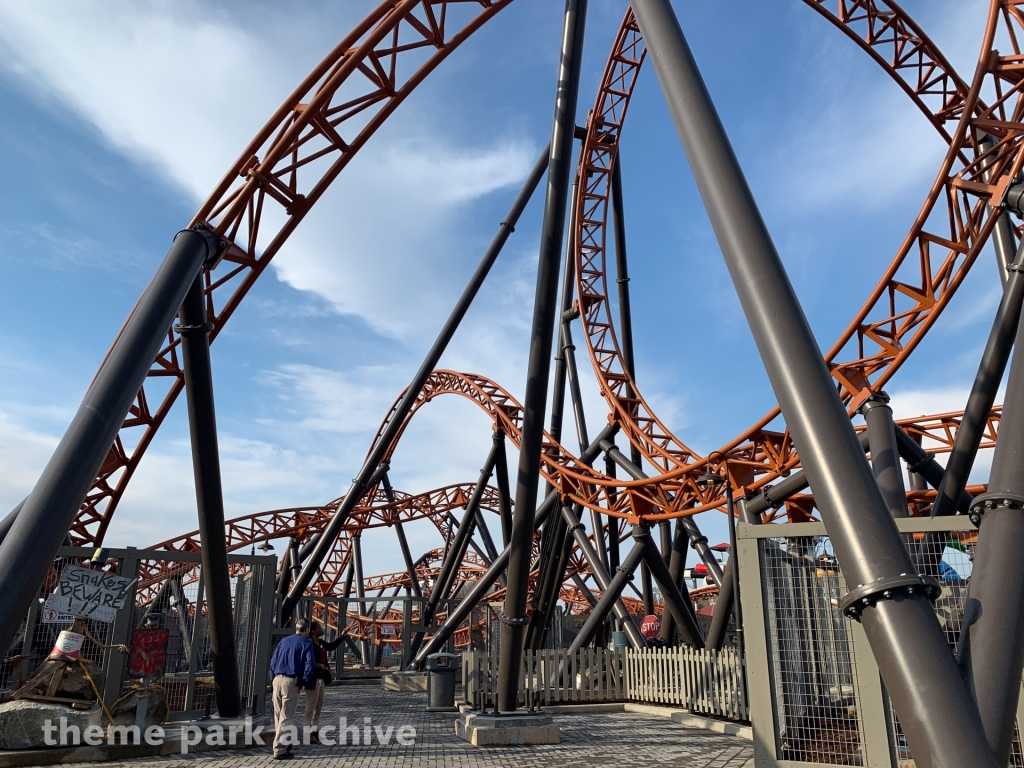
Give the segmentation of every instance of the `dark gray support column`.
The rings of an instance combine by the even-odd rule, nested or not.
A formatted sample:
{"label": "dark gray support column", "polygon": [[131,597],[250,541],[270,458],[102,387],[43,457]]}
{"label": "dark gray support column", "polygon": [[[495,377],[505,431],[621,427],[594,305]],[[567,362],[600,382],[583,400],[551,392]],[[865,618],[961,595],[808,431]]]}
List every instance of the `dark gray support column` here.
{"label": "dark gray support column", "polygon": [[531,639],[534,645],[526,646],[537,649],[542,647],[547,636],[566,575],[569,560],[573,547],[573,539],[567,528],[565,528],[558,559],[555,565],[541,612],[542,616],[535,637]]}
{"label": "dark gray support column", "polygon": [[650,615],[654,614],[654,605],[653,582],[652,575],[646,560],[640,564],[642,592],[642,599],[645,615]]}
{"label": "dark gray support column", "polygon": [[298,583],[294,585],[282,607],[288,615],[329,554],[351,512],[371,486],[370,479],[401,430],[412,407],[470,306],[540,181],[548,165],[549,150],[545,148],[489,247],[452,312],[378,439],[334,515],[324,529],[324,536],[304,566]]}
{"label": "dark gray support column", "polygon": [[853,590],[841,601],[843,610],[859,616],[919,768],[992,767],[996,766],[981,730],[980,718],[926,595],[937,586],[916,575],[895,523],[887,509],[819,349],[731,147],[668,0],[630,0],[634,13],[758,348],[848,584]]}
{"label": "dark gray support column", "polygon": [[639,539],[627,554],[622,564],[617,570],[615,575],[606,586],[602,585],[603,593],[598,603],[593,609],[583,627],[574,639],[568,649],[570,653],[574,652],[588,645],[609,614],[617,603],[621,603],[621,594],[632,574],[643,559],[646,551],[645,541]]}
{"label": "dark gray support column", "polygon": [[[394,526],[410,581],[410,592],[417,597],[422,597],[422,591],[418,579],[402,521],[396,518]],[[381,477],[381,482],[386,497],[391,504],[395,503],[395,495],[387,473]]]}
{"label": "dark gray support column", "polygon": [[[361,554],[361,534],[357,532],[351,538],[352,557],[354,568],[355,586],[357,599],[357,612],[360,617],[366,617],[366,604],[363,600],[365,596],[365,588],[364,575]],[[370,650],[368,642],[364,640],[359,643],[363,665],[369,667],[370,663]]]}
{"label": "dark gray support column", "polygon": [[558,269],[565,222],[566,203],[571,170],[571,152],[574,132],[587,0],[567,0],[558,81],[545,206],[527,376],[508,575],[508,585],[503,610],[496,706],[500,712],[512,712],[517,708],[519,670],[525,632],[529,571],[551,353],[552,338],[557,307]]}
{"label": "dark gray support column", "polygon": [[492,562],[497,557],[498,553],[486,522],[483,512],[478,505],[476,513],[476,527],[480,537],[488,562]]}
{"label": "dark gray support column", "polygon": [[[698,554],[708,571],[708,575],[717,586],[721,586],[723,578],[722,570],[713,552],[708,545],[708,540],[702,533],[692,517],[682,517],[678,519],[686,532],[692,547]],[[635,479],[648,479],[647,475],[636,465],[625,457],[611,441],[605,440],[601,445],[607,456]]]}
{"label": "dark gray support column", "polygon": [[508,475],[507,457],[505,445],[505,436],[503,432],[495,431],[493,438],[494,443],[499,446],[496,454],[495,473],[499,496],[499,514],[501,522],[503,549],[509,545],[512,527],[512,509]]}
{"label": "dark gray support column", "polygon": [[[444,623],[418,653],[415,653],[414,666],[422,666],[428,654],[436,652],[444,645],[483,597],[488,593],[500,574],[507,568],[511,550],[511,546],[506,546],[489,568],[474,585],[468,593],[450,612]],[[618,424],[609,424],[598,436],[595,440],[579,458],[580,463],[589,466],[600,452],[599,441],[613,437],[618,429]],[[542,526],[560,500],[557,491],[552,488],[537,508],[534,523],[536,528]]]}
{"label": "dark gray support column", "polygon": [[345,580],[343,584],[342,596],[346,601],[350,598],[352,589],[355,571],[355,562],[354,558],[351,558],[346,574]]}
{"label": "dark gray support column", "polygon": [[[574,512],[568,505],[562,505],[562,514],[581,552],[591,569],[592,576],[604,593],[610,589],[612,578],[604,568],[597,553],[587,536],[583,526]],[[642,648],[647,647],[647,640],[643,637],[621,599],[616,599],[613,603],[611,609],[622,626],[634,648]],[[623,566],[617,566],[616,570],[617,574],[621,572]],[[635,571],[635,565],[630,567],[629,572]],[[629,581],[628,577],[622,587]]]}
{"label": "dark gray support column", "polygon": [[541,546],[538,561],[538,575],[532,601],[532,613],[527,629],[524,643],[526,648],[537,649],[541,648],[548,606],[556,589],[555,582],[561,574],[556,572],[561,559],[565,541],[569,537],[566,525],[561,515],[551,515],[543,527]]}
{"label": "dark gray support column", "polygon": [[643,544],[645,548],[644,560],[649,566],[652,575],[658,584],[664,599],[664,610],[671,615],[682,635],[685,642],[692,647],[699,649],[704,648],[704,639],[697,624],[692,604],[689,599],[682,596],[656,544],[645,526],[634,526],[633,536],[636,541]]}
{"label": "dark gray support column", "polygon": [[1024,326],[1023,322],[1018,329],[1015,352],[1010,368],[1004,407],[987,492],[974,500],[970,518],[980,527],[965,613],[975,618],[967,632],[967,675],[977,701],[988,742],[1000,767],[1008,764],[1024,664],[1024,502],[1024,345]]}
{"label": "dark gray support column", "polygon": [[[684,598],[690,601],[691,612],[693,609],[688,591],[683,584],[683,574],[685,570],[686,556],[686,546],[688,538],[684,528],[678,519],[669,558],[669,571],[671,576]],[[670,613],[663,612],[661,629],[659,635],[659,640],[666,643],[675,644],[676,636],[676,624]]]}
{"label": "dark gray support column", "polygon": [[481,499],[491,476],[498,448],[492,442],[492,447],[481,470],[477,483],[466,506],[464,515],[450,548],[442,564],[437,581],[437,586],[432,591],[426,607],[428,617],[432,617],[437,607],[439,599],[447,597],[452,587],[460,565],[465,557],[475,527]]}
{"label": "dark gray support column", "polygon": [[75,416],[0,547],[0,594],[4,595],[5,609],[0,616],[0,648],[9,648],[31,603],[102,465],[163,343],[188,289],[205,262],[213,263],[223,246],[205,231],[179,231],[164,261],[150,281],[85,396]]}
{"label": "dark gray support column", "polygon": [[[618,288],[620,347],[624,366],[632,381],[636,379],[631,316],[631,309],[627,252],[621,177],[621,151],[616,154],[612,169],[611,190],[612,223],[616,265],[616,281]],[[630,441],[630,459],[638,468],[642,468],[642,458],[639,448]],[[627,398],[635,398],[635,392],[630,384],[626,391]],[[636,415],[635,408],[631,415]]]}
{"label": "dark gray support column", "polygon": [[203,274],[198,274],[186,295],[179,312],[182,354],[189,421],[203,570],[206,586],[210,649],[218,714],[222,717],[234,718],[242,715],[234,624],[232,612],[232,586],[229,571],[212,372],[208,334],[213,328],[207,318]]}
{"label": "dark gray support column", "polygon": [[[620,551],[619,528],[618,518],[608,515],[608,535],[607,539],[608,565],[609,571],[614,571],[620,564]],[[612,478],[616,477],[616,466],[613,460],[606,456],[604,461],[605,465],[605,475]],[[614,505],[616,498],[616,494],[614,490],[609,491],[609,500]]]}
{"label": "dark gray support column", "polygon": [[1015,335],[1020,321],[1024,289],[1024,245],[1018,250],[1004,287],[1003,295],[992,326],[952,449],[950,453],[932,512],[932,516],[954,515],[957,510],[957,504],[966,487],[992,407],[1012,349]]}
{"label": "dark gray support column", "polygon": [[895,427],[888,397],[882,393],[870,396],[861,408],[861,412],[866,420],[873,472],[886,504],[894,518],[905,518],[909,516],[902,470],[896,440]]}
{"label": "dark gray support column", "polygon": [[583,579],[577,572],[572,575],[572,580],[588,602],[592,607],[596,606],[598,601]]}
{"label": "dark gray support column", "polygon": [[[941,485],[944,472],[944,467],[934,459],[933,455],[927,452],[909,435],[897,425],[895,432],[899,454],[906,462],[912,477],[916,474],[921,476],[928,484],[937,489]],[[957,508],[962,514],[967,514],[973,501],[973,497],[965,491],[961,495]]]}
{"label": "dark gray support column", "polygon": [[[717,600],[706,640],[707,647],[718,650],[722,649],[726,637],[729,619],[732,618],[737,629],[737,633],[742,633],[743,627],[741,608],[741,601],[736,599],[739,592],[739,571],[732,569],[732,563],[738,563],[736,556],[736,546],[735,525],[730,525],[730,566],[725,570],[723,583]],[[760,514],[753,514],[746,510],[747,499],[739,499],[739,512],[741,520],[753,524],[761,524]]]}

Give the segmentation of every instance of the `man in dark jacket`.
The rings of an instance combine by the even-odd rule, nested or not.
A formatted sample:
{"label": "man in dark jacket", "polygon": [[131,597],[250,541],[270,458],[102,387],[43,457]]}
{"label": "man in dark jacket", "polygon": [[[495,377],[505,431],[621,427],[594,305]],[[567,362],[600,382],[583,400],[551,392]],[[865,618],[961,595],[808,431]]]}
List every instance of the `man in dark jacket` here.
{"label": "man in dark jacket", "polygon": [[322,625],[314,620],[311,625],[310,635],[314,648],[316,664],[313,681],[307,681],[306,690],[305,728],[304,733],[309,733],[311,742],[318,743],[318,732],[319,720],[323,704],[325,686],[331,682],[332,678],[328,662],[328,653],[335,650],[342,642],[344,638],[340,633],[334,641],[323,641],[324,632]]}
{"label": "man in dark jacket", "polygon": [[313,644],[309,638],[310,624],[308,620],[301,618],[295,621],[295,634],[280,641],[272,657],[270,668],[272,674],[273,700],[275,719],[275,737],[273,745],[273,759],[289,759],[293,756],[291,747],[298,743],[298,733],[293,721],[300,691],[306,684],[314,678],[315,660]]}

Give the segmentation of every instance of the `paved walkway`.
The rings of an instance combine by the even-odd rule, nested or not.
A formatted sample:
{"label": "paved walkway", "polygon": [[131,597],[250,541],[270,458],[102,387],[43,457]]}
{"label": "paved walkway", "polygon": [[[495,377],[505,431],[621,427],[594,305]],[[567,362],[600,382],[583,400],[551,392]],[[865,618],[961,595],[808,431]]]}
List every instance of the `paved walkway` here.
{"label": "paved walkway", "polygon": [[[385,734],[393,726],[390,745],[366,744],[342,746],[311,745],[297,748],[296,758],[290,761],[271,761],[269,748],[216,752],[92,764],[80,764],[81,768],[143,767],[238,768],[285,766],[292,768],[398,768],[438,768],[452,766],[459,768],[531,768],[545,766],[613,766],[619,768],[674,766],[689,768],[742,768],[752,757],[752,746],[745,740],[682,727],[665,718],[629,713],[555,716],[562,732],[559,745],[478,749],[454,736],[455,714],[425,713],[426,693],[387,693],[372,685],[328,687],[320,725],[337,725],[340,717],[345,715],[348,723],[363,726],[366,717]],[[405,747],[396,742],[397,729],[402,726],[416,727],[415,744]],[[302,722],[303,701],[296,721]]]}

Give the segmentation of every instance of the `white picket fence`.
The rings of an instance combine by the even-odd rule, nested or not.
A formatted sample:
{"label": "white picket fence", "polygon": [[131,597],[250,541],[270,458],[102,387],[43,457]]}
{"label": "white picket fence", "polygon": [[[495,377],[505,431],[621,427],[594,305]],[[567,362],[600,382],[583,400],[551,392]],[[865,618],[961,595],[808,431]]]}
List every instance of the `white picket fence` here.
{"label": "white picket fence", "polygon": [[625,686],[630,700],[686,707],[692,712],[745,721],[750,719],[744,680],[743,659],[738,650],[726,649],[719,651],[680,647],[676,648],[627,649],[623,655]]}
{"label": "white picket fence", "polygon": [[[742,721],[750,720],[744,681],[742,656],[735,650],[710,651],[687,648],[670,648],[615,651],[603,648],[586,648],[574,653],[551,649],[525,652],[520,671],[520,705],[530,707],[567,703],[629,701],[678,706],[693,712]],[[495,704],[498,659],[481,652],[466,652],[462,657],[463,698],[476,709],[490,709]]]}

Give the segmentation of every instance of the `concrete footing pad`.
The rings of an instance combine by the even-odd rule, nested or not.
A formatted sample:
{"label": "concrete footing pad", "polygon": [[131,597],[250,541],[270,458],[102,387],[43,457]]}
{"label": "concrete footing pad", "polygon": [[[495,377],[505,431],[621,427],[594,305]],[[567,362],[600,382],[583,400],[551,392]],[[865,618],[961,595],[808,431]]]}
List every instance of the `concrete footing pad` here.
{"label": "concrete footing pad", "polygon": [[385,691],[398,692],[427,692],[427,674],[424,672],[411,672],[400,672],[385,674],[381,676],[381,689]]}
{"label": "concrete footing pad", "polygon": [[507,714],[498,715],[463,712],[455,722],[456,735],[475,746],[481,747],[492,746],[554,744],[559,744],[559,728],[550,715],[537,713]]}

